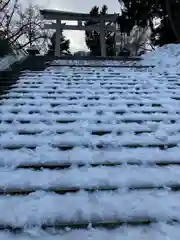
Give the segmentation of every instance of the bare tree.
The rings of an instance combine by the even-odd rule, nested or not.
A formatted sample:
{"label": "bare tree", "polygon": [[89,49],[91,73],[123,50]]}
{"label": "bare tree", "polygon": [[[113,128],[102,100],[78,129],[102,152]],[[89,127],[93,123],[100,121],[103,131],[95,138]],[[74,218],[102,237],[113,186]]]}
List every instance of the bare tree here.
{"label": "bare tree", "polygon": [[15,13],[18,6],[18,0],[0,0],[0,22],[1,34],[3,38],[8,38],[10,29]]}
{"label": "bare tree", "polygon": [[4,10],[9,4],[11,0],[0,0],[0,12],[4,11]]}
{"label": "bare tree", "polygon": [[[34,44],[40,48],[43,46],[47,48],[48,44],[51,34],[48,30],[44,30],[39,11],[38,5],[32,5],[31,3],[24,9],[18,0],[0,0],[0,22],[1,38],[5,38],[11,45],[16,46],[20,49],[23,49]],[[46,51],[46,49],[42,50]]]}

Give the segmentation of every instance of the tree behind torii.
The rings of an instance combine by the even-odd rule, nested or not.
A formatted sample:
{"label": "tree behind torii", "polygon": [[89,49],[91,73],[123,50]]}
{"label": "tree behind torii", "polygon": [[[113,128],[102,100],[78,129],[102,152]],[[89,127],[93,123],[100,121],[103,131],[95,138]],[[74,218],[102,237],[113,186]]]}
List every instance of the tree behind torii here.
{"label": "tree behind torii", "polygon": [[[70,40],[65,38],[65,36],[63,35],[59,43],[60,45],[60,52],[61,56],[63,54],[70,54]],[[55,53],[56,37],[56,32],[54,32],[50,40],[51,43],[49,45],[49,49],[47,54],[49,55],[53,55],[53,57]]]}
{"label": "tree behind torii", "polygon": [[[101,55],[100,36],[100,32],[98,32],[94,30],[88,30],[86,31],[85,32],[85,41],[87,46],[90,51],[90,54],[94,56],[99,56]],[[106,46],[107,56],[113,56],[114,54],[114,40],[115,34],[111,32],[107,31],[105,31],[105,40]],[[90,14],[93,18],[94,15],[94,17],[107,14],[108,7],[105,5],[104,5],[101,10],[102,11],[99,11],[99,7],[95,6],[91,9]],[[86,26],[95,25],[100,25],[100,22],[98,21],[90,20],[85,23]]]}

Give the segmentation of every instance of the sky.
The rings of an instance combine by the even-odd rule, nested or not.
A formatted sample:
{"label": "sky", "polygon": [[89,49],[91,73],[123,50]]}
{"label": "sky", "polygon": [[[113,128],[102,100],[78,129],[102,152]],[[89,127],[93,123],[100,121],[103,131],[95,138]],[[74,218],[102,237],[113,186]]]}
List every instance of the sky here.
{"label": "sky", "polygon": [[[34,2],[38,4],[43,8],[53,9],[57,9],[67,11],[71,11],[89,13],[89,12],[94,5],[101,6],[105,3],[108,7],[108,13],[115,13],[119,12],[120,8],[120,6],[118,2],[118,0],[34,0]],[[72,52],[78,51],[81,50],[87,50],[85,43],[84,36],[84,31],[64,31],[65,36],[71,40],[71,48]]]}

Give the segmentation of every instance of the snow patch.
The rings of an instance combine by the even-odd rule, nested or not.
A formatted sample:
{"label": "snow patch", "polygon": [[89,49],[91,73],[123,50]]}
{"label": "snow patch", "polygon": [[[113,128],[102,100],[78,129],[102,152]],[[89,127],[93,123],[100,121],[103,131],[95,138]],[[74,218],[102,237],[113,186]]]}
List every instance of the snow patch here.
{"label": "snow patch", "polygon": [[[143,56],[144,60],[143,58],[142,64],[151,64],[156,66],[156,70],[163,71],[167,73],[168,74],[171,72],[179,72],[179,70],[177,69],[180,64],[180,44],[170,44],[159,47],[155,50],[149,53],[147,53],[144,55]],[[162,69],[159,69],[160,68]]]}
{"label": "snow patch", "polygon": [[0,232],[0,239],[7,240],[60,240],[58,239],[65,240],[77,240],[81,239],[86,240],[98,240],[102,239],[107,240],[109,239],[114,240],[132,240],[136,239],[143,240],[152,240],[150,239],[159,240],[180,240],[179,224],[173,224],[173,225],[162,223],[154,224],[147,227],[146,226],[142,227],[134,226],[136,227],[123,226],[119,228],[115,229],[108,230],[104,229],[95,229],[75,230],[68,232],[65,230],[59,230],[50,229],[46,232],[38,228],[30,228],[26,230],[21,234],[14,234],[6,232]]}

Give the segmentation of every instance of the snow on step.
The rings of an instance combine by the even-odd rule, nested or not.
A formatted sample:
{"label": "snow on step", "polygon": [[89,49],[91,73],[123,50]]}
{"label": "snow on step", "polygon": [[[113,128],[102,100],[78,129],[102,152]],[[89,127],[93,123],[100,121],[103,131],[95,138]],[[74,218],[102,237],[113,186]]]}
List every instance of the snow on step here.
{"label": "snow on step", "polygon": [[[96,67],[70,67],[52,66],[42,72],[27,72],[22,74],[19,80],[8,93],[4,94],[0,100],[0,226],[11,227],[36,227],[61,225],[62,226],[85,223],[121,222],[150,220],[161,223],[148,226],[145,231],[142,227],[124,227],[111,231],[100,229],[76,230],[62,235],[62,239],[75,239],[82,235],[86,239],[101,239],[106,238],[119,239],[119,234],[125,239],[146,238],[144,231],[153,238],[163,239],[162,229],[171,239],[177,239],[179,231],[176,225],[167,225],[167,222],[174,220],[180,221],[180,191],[172,191],[171,188],[180,186],[180,125],[180,87],[175,72],[168,75],[159,74],[152,69],[139,71],[131,68]],[[16,191],[23,192],[29,191],[30,195],[20,196],[1,195],[5,193],[12,193]],[[69,190],[74,189],[81,190],[75,193],[55,194],[55,190]],[[86,189],[100,189],[96,192],[87,192]],[[60,168],[69,164],[68,170]],[[4,239],[12,237],[6,233]],[[55,235],[51,235],[51,239],[56,239]],[[45,240],[49,237],[43,234]],[[144,190],[149,187],[153,190]],[[155,189],[161,187],[161,190]]]}
{"label": "snow on step", "polygon": [[167,238],[175,240],[179,240],[180,236],[179,229],[179,225],[175,224],[171,225],[160,223],[162,224],[154,224],[151,226],[146,227],[146,226],[141,227],[133,226],[129,227],[125,226],[115,229],[108,230],[104,229],[98,229],[90,228],[87,230],[72,230],[67,227],[64,231],[50,230],[49,229],[48,233],[36,228],[26,229],[23,234],[15,234],[17,235],[11,233],[5,232],[0,233],[0,238],[4,240],[60,240],[58,239],[65,240],[79,240],[81,236],[82,240],[87,240],[91,239],[96,240],[102,239],[109,240],[107,239],[116,240],[121,239],[125,240],[144,239],[149,239],[147,240],[154,239],[163,240]]}
{"label": "snow on step", "polygon": [[52,114],[45,113],[47,114],[38,114],[34,113],[33,115],[31,114],[22,113],[22,114],[5,113],[1,115],[0,116],[0,121],[18,121],[29,120],[33,122],[36,121],[46,121],[44,120],[51,121],[59,121],[63,120],[70,121],[84,121],[90,120],[95,122],[96,121],[100,120],[105,123],[109,121],[136,121],[140,120],[145,121],[156,121],[175,120],[179,120],[179,114],[160,114],[160,113],[148,115],[147,114],[131,113],[124,114],[121,116],[116,115],[112,113],[113,114],[108,114],[100,117],[95,113],[89,114],[91,113],[87,113],[83,112],[85,113],[75,114],[67,114],[69,113],[56,114],[50,113]]}
{"label": "snow on step", "polygon": [[52,125],[48,125],[42,122],[43,123],[33,123],[25,124],[27,123],[21,124],[20,122],[6,123],[1,123],[0,126],[0,133],[10,132],[16,134],[33,134],[35,135],[44,133],[42,132],[46,132],[59,133],[57,134],[68,132],[79,133],[85,129],[86,130],[90,133],[98,133],[102,132],[103,136],[103,132],[107,134],[112,132],[115,134],[122,134],[127,132],[131,133],[133,132],[137,134],[149,132],[153,132],[155,134],[160,129],[158,128],[165,129],[166,133],[173,135],[178,133],[180,130],[180,123],[168,124],[162,122],[160,123],[155,123],[148,121],[149,122],[139,124],[135,122],[133,123],[105,124],[106,123],[97,124],[89,123],[88,125],[82,123],[80,126],[78,122],[64,123],[60,123],[62,124],[55,123]]}
{"label": "snow on step", "polygon": [[1,148],[21,148],[25,147],[30,148],[35,148],[42,145],[49,145],[55,147],[75,147],[79,146],[92,147],[96,148],[97,147],[102,147],[107,148],[108,146],[115,147],[119,147],[123,146],[128,147],[135,146],[133,147],[150,146],[156,146],[154,147],[163,146],[177,146],[180,142],[180,134],[175,135],[171,136],[163,135],[155,135],[148,133],[143,135],[136,136],[133,134],[127,134],[121,135],[121,138],[115,134],[109,134],[102,136],[98,136],[87,134],[89,133],[83,135],[79,134],[79,136],[75,134],[67,132],[67,133],[59,135],[52,134],[47,132],[41,135],[33,136],[34,135],[25,136],[11,133],[2,135],[1,134],[0,145]]}
{"label": "snow on step", "polygon": [[175,162],[180,163],[180,148],[176,147],[163,150],[156,148],[149,148],[145,147],[141,148],[133,148],[111,149],[100,150],[92,149],[88,148],[76,147],[71,150],[67,151],[60,151],[59,149],[55,148],[45,145],[44,145],[32,150],[25,148],[13,150],[13,154],[10,154],[10,151],[8,150],[1,149],[0,154],[0,166],[12,166],[14,167],[24,165],[26,166],[31,165],[44,165],[42,166],[50,165],[59,166],[69,164],[75,165],[82,164],[88,165],[89,164],[101,164],[105,163],[124,164],[132,163],[139,164],[143,164],[164,163],[171,163]]}
{"label": "snow on step", "polygon": [[114,168],[110,167],[106,167],[90,168],[86,167],[80,168],[74,168],[67,170],[59,171],[61,170],[49,170],[45,169],[40,171],[37,171],[21,169],[16,170],[0,168],[0,192],[7,192],[18,191],[23,193],[23,191],[49,190],[58,189],[56,190],[81,189],[94,189],[98,188],[102,189],[109,188],[124,188],[122,189],[131,188],[135,188],[162,187],[166,186],[171,187],[176,187],[180,188],[180,167],[175,166],[165,167],[155,167],[123,166]]}
{"label": "snow on step", "polygon": [[0,212],[2,213],[0,216],[0,226],[20,227],[43,226],[52,226],[65,224],[64,226],[77,223],[91,223],[120,221],[125,222],[132,221],[136,222],[141,221],[163,221],[165,222],[174,220],[176,221],[180,221],[180,206],[179,202],[180,194],[179,192],[170,192],[166,190],[159,190],[157,191],[154,190],[150,191],[112,192],[98,192],[89,194],[83,191],[75,194],[58,195],[53,193],[37,192],[24,197],[18,196],[11,197],[9,196],[4,196],[0,197]]}

